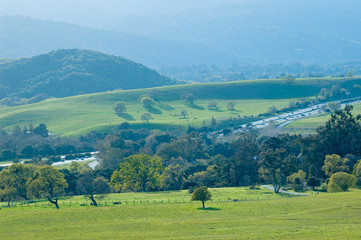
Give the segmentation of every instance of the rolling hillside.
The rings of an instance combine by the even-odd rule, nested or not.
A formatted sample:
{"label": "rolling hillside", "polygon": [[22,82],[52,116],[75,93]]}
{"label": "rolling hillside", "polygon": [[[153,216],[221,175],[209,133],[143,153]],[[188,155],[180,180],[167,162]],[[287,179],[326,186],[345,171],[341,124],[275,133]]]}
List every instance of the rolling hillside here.
{"label": "rolling hillside", "polygon": [[[93,130],[106,130],[125,121],[131,122],[132,127],[146,127],[150,128],[173,129],[181,127],[184,129],[188,126],[201,126],[208,123],[213,115],[217,120],[261,114],[267,112],[273,106],[280,108],[287,106],[290,102],[300,98],[314,97],[322,88],[327,88],[336,83],[343,87],[350,89],[356,83],[361,83],[361,79],[354,78],[340,79],[298,79],[296,84],[291,86],[284,85],[281,80],[253,80],[224,83],[179,85],[156,88],[155,106],[147,109],[142,106],[138,100],[141,95],[154,95],[154,91],[147,89],[116,91],[83,95],[58,99],[51,99],[38,103],[24,106],[10,107],[0,109],[0,128],[10,129],[15,125],[46,123],[49,128],[54,134],[73,135],[85,134]],[[113,110],[114,104],[119,101],[126,102],[127,112],[119,116]],[[192,93],[196,98],[193,105],[181,98],[188,93]],[[152,117],[148,124],[141,120],[141,115],[147,112],[151,113]],[[235,112],[227,111],[226,106],[232,100],[235,104]],[[216,101],[218,109],[210,110],[206,107],[211,101]],[[189,113],[185,118],[180,114],[183,109]]]}
{"label": "rolling hillside", "polygon": [[0,62],[0,97],[15,96],[29,98],[39,94],[45,94],[54,97],[63,97],[81,94],[107,91],[117,89],[129,89],[153,87],[175,84],[177,82],[161,75],[145,66],[123,58],[92,51],[71,49],[67,50],[59,50],[33,57],[14,60],[4,60]]}

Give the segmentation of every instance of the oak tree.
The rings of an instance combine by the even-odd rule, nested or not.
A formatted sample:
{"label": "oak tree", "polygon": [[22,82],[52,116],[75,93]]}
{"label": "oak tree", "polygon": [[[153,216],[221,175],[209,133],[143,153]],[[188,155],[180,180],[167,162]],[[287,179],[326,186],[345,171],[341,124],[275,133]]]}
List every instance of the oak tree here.
{"label": "oak tree", "polygon": [[38,167],[34,174],[33,178],[29,181],[28,190],[29,194],[35,197],[39,197],[46,198],[50,203],[55,205],[58,210],[59,208],[58,201],[59,197],[65,193],[65,188],[69,187],[64,177],[64,175],[55,168],[50,166],[41,166],[43,167]]}

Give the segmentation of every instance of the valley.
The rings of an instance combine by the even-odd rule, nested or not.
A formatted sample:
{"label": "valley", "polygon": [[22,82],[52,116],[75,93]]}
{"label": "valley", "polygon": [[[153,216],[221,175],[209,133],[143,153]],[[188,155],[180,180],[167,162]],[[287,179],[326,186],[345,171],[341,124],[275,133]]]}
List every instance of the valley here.
{"label": "valley", "polygon": [[160,240],[203,239],[314,239],[318,240],[341,239],[361,239],[361,32],[357,30],[361,22],[359,0],[306,0],[300,1],[278,0],[185,0],[179,1],[157,0],[80,0],[76,1],[66,0],[0,0],[0,239],[102,239]]}

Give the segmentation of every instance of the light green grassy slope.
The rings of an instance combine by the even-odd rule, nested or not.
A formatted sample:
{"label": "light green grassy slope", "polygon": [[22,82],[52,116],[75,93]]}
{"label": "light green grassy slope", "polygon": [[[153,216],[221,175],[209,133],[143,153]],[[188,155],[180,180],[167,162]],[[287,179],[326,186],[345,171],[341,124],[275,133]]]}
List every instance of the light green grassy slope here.
{"label": "light green grassy slope", "polygon": [[[357,79],[303,79],[297,80],[297,84],[293,86],[285,86],[278,80],[254,80],[223,83],[201,84],[191,84],[158,88],[158,100],[156,106],[150,111],[153,117],[149,125],[140,120],[141,115],[148,111],[142,107],[138,100],[139,96],[149,94],[151,89],[117,91],[84,95],[59,99],[51,99],[40,103],[0,109],[0,128],[10,129],[17,125],[46,123],[49,129],[55,134],[74,135],[84,134],[94,130],[104,130],[128,120],[135,127],[145,127],[166,129],[168,128],[187,127],[188,125],[199,126],[210,120],[213,116],[217,119],[225,119],[241,115],[255,115],[267,112],[270,106],[283,107],[295,98],[312,97],[324,87],[328,87],[334,81],[340,82],[345,85],[361,80]],[[125,101],[127,105],[127,113],[120,117],[115,114],[112,108],[117,101]],[[185,93],[193,93],[197,98],[194,106],[180,99]],[[233,113],[226,111],[226,106],[229,101],[235,101],[237,111]],[[207,110],[207,104],[213,100],[218,102],[219,110]],[[185,119],[179,114],[183,109],[188,111],[189,116]]]}
{"label": "light green grassy slope", "polygon": [[[129,204],[96,207],[61,207],[60,211],[49,207],[27,207],[3,208],[0,212],[0,239],[7,239],[359,239],[361,235],[361,227],[360,208],[361,195],[359,191],[334,194],[324,194],[316,196],[285,198],[274,198],[270,200],[231,202],[210,202],[205,205],[209,207],[206,211],[198,208],[202,205],[197,203]],[[173,197],[173,192],[165,192],[158,197],[162,198]],[[212,189],[212,194],[216,196],[223,194],[222,190]],[[237,195],[237,188],[232,188],[233,195]],[[132,196],[136,198],[137,194],[133,192]]]}
{"label": "light green grassy slope", "polygon": [[[331,113],[323,113],[323,114],[308,118],[298,120],[290,124],[285,127],[285,131],[293,131],[303,133],[307,132],[308,133],[314,133],[317,127],[325,125],[326,121],[330,119],[331,115]],[[355,104],[352,112],[354,115],[361,114],[361,104]]]}

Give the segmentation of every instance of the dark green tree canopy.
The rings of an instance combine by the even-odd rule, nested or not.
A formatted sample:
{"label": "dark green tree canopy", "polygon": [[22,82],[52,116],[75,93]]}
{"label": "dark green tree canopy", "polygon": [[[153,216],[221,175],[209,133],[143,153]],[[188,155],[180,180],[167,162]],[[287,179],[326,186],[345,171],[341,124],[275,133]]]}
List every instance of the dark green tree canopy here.
{"label": "dark green tree canopy", "polygon": [[347,105],[344,110],[337,110],[331,115],[331,119],[327,121],[325,126],[320,127],[317,129],[317,133],[319,143],[320,151],[325,154],[336,154],[340,156],[344,156],[349,153],[359,155],[361,155],[361,148],[358,146],[361,146],[361,115],[353,116],[352,112],[353,106]]}
{"label": "dark green tree canopy", "polygon": [[81,173],[78,180],[77,185],[79,192],[79,193],[87,195],[92,202],[94,206],[98,206],[97,202],[95,199],[94,195],[97,194],[105,194],[110,192],[110,189],[107,181],[104,177],[98,176],[97,176],[95,172],[90,169],[84,169]]}
{"label": "dark green tree canopy", "polygon": [[65,190],[68,186],[63,174],[53,167],[49,166],[42,166],[37,169],[34,173],[33,178],[29,182],[28,193],[34,197],[38,197],[47,198],[49,202],[53,204],[59,209],[58,202],[59,197],[65,193]]}
{"label": "dark green tree canopy", "polygon": [[207,187],[203,186],[199,187],[200,188],[195,189],[192,195],[192,201],[201,201],[202,203],[202,207],[205,208],[205,203],[206,201],[211,199],[212,196]]}
{"label": "dark green tree canopy", "polygon": [[62,49],[30,58],[24,58],[2,63],[0,67],[0,77],[1,81],[0,92],[4,92],[3,97],[10,95],[14,96],[30,98],[45,93],[50,96],[59,97],[63,97],[87,93],[102,92],[118,89],[131,89],[161,86],[174,84],[176,81],[161,75],[149,68],[121,57],[109,55],[94,51],[74,49]]}
{"label": "dark green tree canopy", "polygon": [[126,190],[141,191],[147,191],[151,189],[156,189],[160,187],[160,176],[163,170],[161,159],[157,157],[150,158],[147,154],[141,154],[139,155],[133,155],[128,157],[124,159],[124,162],[119,165],[119,171],[113,174],[111,183],[113,186],[118,185],[122,189]]}
{"label": "dark green tree canopy", "polygon": [[141,96],[140,99],[140,101],[143,107],[146,108],[151,108],[155,105],[155,101],[150,97],[148,96]]}
{"label": "dark green tree canopy", "polygon": [[121,115],[126,112],[127,109],[126,104],[124,101],[120,101],[120,102],[115,103],[113,108],[116,114]]}

